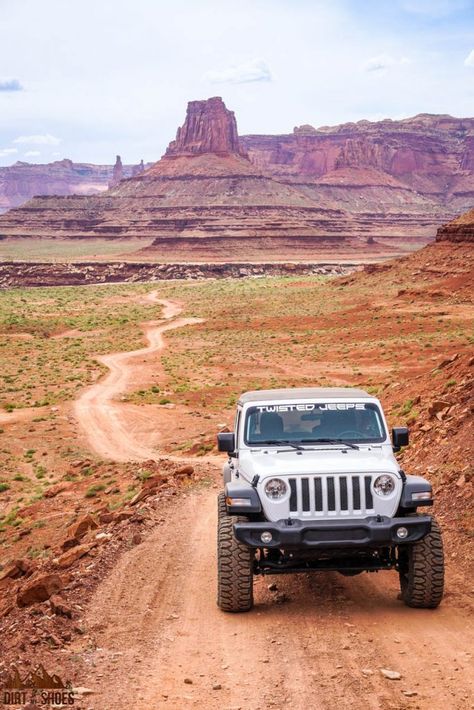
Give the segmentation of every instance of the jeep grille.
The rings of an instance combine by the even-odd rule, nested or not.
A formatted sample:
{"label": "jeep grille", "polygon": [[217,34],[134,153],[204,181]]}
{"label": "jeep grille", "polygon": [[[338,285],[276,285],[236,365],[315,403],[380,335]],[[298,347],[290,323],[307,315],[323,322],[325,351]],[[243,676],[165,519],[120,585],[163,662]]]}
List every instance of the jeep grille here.
{"label": "jeep grille", "polygon": [[371,485],[372,476],[368,475],[354,475],[322,475],[307,477],[299,477],[289,478],[290,492],[290,514],[296,517],[305,515],[317,517],[345,515],[366,515],[374,512]]}

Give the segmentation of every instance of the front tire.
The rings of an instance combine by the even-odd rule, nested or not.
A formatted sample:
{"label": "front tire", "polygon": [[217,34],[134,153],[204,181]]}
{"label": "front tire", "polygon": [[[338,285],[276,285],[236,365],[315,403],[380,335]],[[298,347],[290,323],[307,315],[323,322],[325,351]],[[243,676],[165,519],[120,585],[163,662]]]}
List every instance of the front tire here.
{"label": "front tire", "polygon": [[218,530],[217,541],[218,575],[217,605],[225,612],[240,612],[249,611],[253,606],[253,573],[254,551],[236,540],[233,529],[234,522],[246,522],[247,518],[243,516],[231,516],[227,513],[224,493],[220,493],[218,497]]}
{"label": "front tire", "polygon": [[411,545],[400,546],[398,551],[400,568],[399,573],[400,578],[401,598],[407,606],[418,608],[436,608],[442,600],[444,585],[444,556],[441,532],[437,522],[433,517],[431,532],[419,541]]}

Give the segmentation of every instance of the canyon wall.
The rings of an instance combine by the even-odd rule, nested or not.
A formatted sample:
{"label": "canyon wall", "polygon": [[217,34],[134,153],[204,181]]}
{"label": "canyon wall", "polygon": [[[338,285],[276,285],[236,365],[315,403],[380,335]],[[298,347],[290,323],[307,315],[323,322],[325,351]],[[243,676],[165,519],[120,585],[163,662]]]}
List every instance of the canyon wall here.
{"label": "canyon wall", "polygon": [[[459,119],[441,115],[421,114],[415,117],[398,121],[386,120],[375,122],[363,121],[316,129],[309,126],[295,128],[292,134],[275,136],[248,135],[240,138],[241,145],[248,154],[251,161],[265,173],[279,180],[296,184],[310,194],[316,192],[342,201],[353,211],[365,211],[364,203],[371,200],[370,193],[380,193],[380,205],[385,212],[391,203],[394,209],[399,200],[409,209],[425,206],[428,212],[436,209],[455,214],[472,206],[474,202],[474,118]],[[387,198],[390,191],[392,199]]]}
{"label": "canyon wall", "polygon": [[186,117],[162,159],[143,170],[138,165],[127,173],[119,158],[107,178],[112,187],[98,195],[40,196],[0,216],[0,238],[17,237],[95,238],[142,237],[154,243],[145,249],[149,258],[154,251],[157,260],[265,260],[270,253],[273,259],[309,259],[327,254],[365,256],[369,244],[371,253],[394,253],[415,248],[435,237],[437,228],[474,203],[474,119],[457,119],[446,116],[421,115],[401,121],[360,122],[316,129],[308,125],[297,128],[288,136],[238,136],[235,117],[218,96],[207,100],[189,102]]}
{"label": "canyon wall", "polygon": [[[114,165],[97,165],[85,163],[76,163],[66,159],[47,164],[32,164],[19,161],[10,166],[0,168],[0,213],[23,204],[33,197],[39,195],[51,195],[60,196],[76,194],[81,195],[97,194],[108,189],[109,184],[113,177]],[[123,177],[130,177],[139,166],[127,165],[123,167]]]}

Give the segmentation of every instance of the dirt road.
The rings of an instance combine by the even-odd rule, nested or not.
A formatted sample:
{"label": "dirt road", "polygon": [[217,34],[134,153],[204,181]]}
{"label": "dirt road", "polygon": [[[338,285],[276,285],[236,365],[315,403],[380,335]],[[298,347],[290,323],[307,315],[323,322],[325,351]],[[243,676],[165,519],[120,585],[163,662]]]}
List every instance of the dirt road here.
{"label": "dirt road", "polygon": [[[381,710],[413,708],[420,710],[463,710],[472,707],[472,650],[474,646],[474,626],[467,597],[448,584],[448,593],[441,607],[436,611],[407,609],[397,600],[398,582],[395,572],[345,578],[335,573],[257,578],[256,583],[256,607],[250,614],[224,615],[215,605],[215,503],[217,491],[214,487],[196,490],[167,505],[161,525],[141,544],[128,551],[97,590],[85,618],[91,649],[85,653],[90,673],[83,683],[94,691],[86,706],[104,710],[127,708],[159,709],[256,710],[267,708],[303,710]],[[76,405],[76,413],[93,450],[117,460],[150,458],[156,453],[123,416],[124,405],[112,399],[125,390],[132,372],[139,364],[139,355],[160,351],[164,346],[162,335],[166,330],[194,323],[194,319],[179,318],[179,306],[164,301],[166,322],[145,324],[149,346],[133,352],[109,355],[100,359],[111,371],[103,380],[86,391]],[[382,675],[381,668],[401,673],[400,680],[390,680]],[[277,590],[267,588],[273,582]]]}
{"label": "dirt road", "polygon": [[[96,647],[89,659],[93,670],[86,684],[96,689],[95,707],[108,710],[127,707],[182,710],[189,708],[257,710],[263,708],[382,710],[392,708],[453,709],[470,708],[473,695],[471,654],[474,646],[473,620],[466,615],[466,600],[452,590],[437,611],[407,609],[397,598],[398,585],[395,573],[383,573],[346,578],[336,574],[267,577],[256,581],[256,607],[251,613],[236,615],[223,614],[215,605],[215,489],[192,493],[179,502],[163,524],[143,543],[126,554],[97,591],[87,619]],[[381,675],[380,668],[399,671],[402,680],[388,680]],[[270,592],[267,585],[275,581],[279,591]]]}
{"label": "dirt road", "polygon": [[[155,291],[143,299],[163,305],[163,321],[154,321],[141,324],[149,344],[145,347],[134,351],[97,356],[97,360],[109,368],[110,372],[101,380],[86,390],[74,404],[74,413],[91,449],[104,458],[122,462],[132,460],[146,460],[156,457],[157,450],[148,443],[139,442],[133,416],[126,416],[126,408],[123,404],[113,399],[125,391],[131,375],[138,366],[137,358],[161,351],[165,346],[162,335],[166,331],[202,322],[195,318],[178,318],[181,308],[179,304],[158,298]],[[143,416],[143,412],[136,412],[137,416]]]}

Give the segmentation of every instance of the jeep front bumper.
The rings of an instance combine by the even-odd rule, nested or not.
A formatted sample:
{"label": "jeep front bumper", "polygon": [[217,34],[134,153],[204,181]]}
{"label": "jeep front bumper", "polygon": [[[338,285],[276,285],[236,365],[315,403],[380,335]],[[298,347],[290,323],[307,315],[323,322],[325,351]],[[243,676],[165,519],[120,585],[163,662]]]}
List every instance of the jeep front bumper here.
{"label": "jeep front bumper", "polygon": [[[431,516],[425,516],[390,518],[385,516],[372,516],[358,520],[320,520],[302,521],[298,519],[284,520],[273,522],[239,522],[234,524],[234,532],[236,539],[250,547],[257,548],[308,549],[315,548],[320,549],[343,548],[347,547],[358,548],[368,547],[373,548],[412,543],[421,539],[431,531]],[[403,538],[399,533],[401,528],[403,534]]]}

